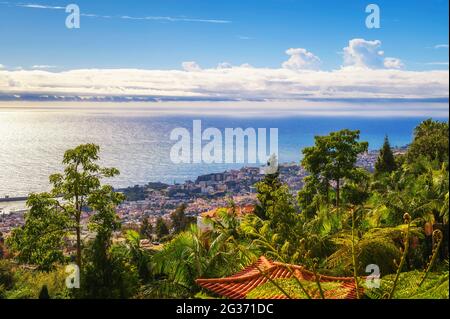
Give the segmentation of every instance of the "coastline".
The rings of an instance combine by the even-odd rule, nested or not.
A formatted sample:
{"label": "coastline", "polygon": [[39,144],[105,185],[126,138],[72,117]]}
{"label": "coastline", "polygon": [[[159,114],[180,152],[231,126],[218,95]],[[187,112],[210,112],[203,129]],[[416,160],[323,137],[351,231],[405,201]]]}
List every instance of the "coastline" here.
{"label": "coastline", "polygon": [[[6,215],[10,214],[12,210],[21,212],[26,209],[26,203],[28,196],[10,196],[8,197],[0,198],[0,215]],[[187,180],[182,183],[175,183],[149,182],[144,185],[135,184],[137,185],[130,185],[126,187],[119,187],[114,189],[118,192],[124,192],[132,189],[136,187],[141,189],[147,187],[151,184],[156,184],[167,185],[167,187],[173,187],[186,185],[192,182]],[[369,150],[369,152],[364,154],[360,156],[359,162],[359,166],[364,167],[369,170],[374,163],[374,161],[378,155],[379,150]],[[300,163],[292,162],[283,162],[285,163],[280,163],[279,167],[299,166],[299,169],[301,169]],[[409,145],[404,145],[404,146],[393,148],[394,152],[399,153],[403,153]],[[228,171],[218,171],[207,174],[198,175],[197,179],[201,178],[205,176],[216,174],[223,174]],[[260,169],[256,166],[244,165],[237,170],[253,169]],[[134,202],[131,199],[130,202]]]}

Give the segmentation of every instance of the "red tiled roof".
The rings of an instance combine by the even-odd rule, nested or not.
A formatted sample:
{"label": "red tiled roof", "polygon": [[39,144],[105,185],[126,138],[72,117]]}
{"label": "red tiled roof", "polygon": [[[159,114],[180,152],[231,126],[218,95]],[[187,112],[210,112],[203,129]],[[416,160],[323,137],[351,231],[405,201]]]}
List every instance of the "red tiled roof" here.
{"label": "red tiled roof", "polygon": [[[240,206],[236,207],[234,213],[235,211],[236,216],[240,217],[246,215],[254,213],[255,207],[255,205],[247,205],[245,206]],[[202,213],[201,216],[205,218],[214,218],[218,217],[218,215],[219,211],[226,210],[230,215],[232,211],[232,209],[230,208],[218,208]]]}
{"label": "red tiled roof", "polygon": [[[219,295],[225,297],[232,299],[245,299],[248,293],[257,287],[261,286],[268,281],[267,276],[272,280],[277,279],[288,279],[293,277],[293,272],[299,280],[315,281],[314,273],[298,265],[289,265],[277,262],[270,261],[264,257],[260,257],[258,261],[236,274],[230,277],[225,278],[207,279],[199,279],[195,281],[198,285]],[[344,299],[356,299],[356,286],[353,277],[336,277],[320,275],[320,282],[339,282],[348,292]],[[287,297],[280,293],[270,297],[270,299],[286,299]],[[327,295],[325,291],[325,298],[333,298],[333,295]],[[266,276],[261,273],[258,268],[264,272]]]}

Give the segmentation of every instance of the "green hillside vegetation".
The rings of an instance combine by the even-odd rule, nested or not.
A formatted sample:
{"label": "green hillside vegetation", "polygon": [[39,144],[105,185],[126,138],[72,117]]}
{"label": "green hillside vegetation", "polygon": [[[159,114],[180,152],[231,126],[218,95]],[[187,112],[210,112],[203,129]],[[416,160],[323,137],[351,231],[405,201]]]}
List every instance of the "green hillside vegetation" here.
{"label": "green hillside vegetation", "polygon": [[[394,155],[386,138],[373,174],[356,166],[357,155],[368,150],[368,144],[360,140],[359,131],[344,130],[316,137],[314,146],[303,149],[302,165],[310,172],[303,189],[295,195],[280,181],[278,173],[267,175],[256,185],[258,202],[255,214],[238,218],[234,212],[234,203],[229,203],[229,210],[224,209],[217,220],[209,220],[213,229],[203,233],[192,219],[186,218],[183,206],[174,212],[170,226],[162,219],[153,227],[144,222],[138,231],[122,230],[114,208],[125,198],[103,182],[119,173],[116,169],[99,167],[99,147],[95,145],[82,145],[64,154],[64,173],[50,176],[53,189],[48,193],[30,195],[25,226],[14,230],[5,241],[0,261],[0,298],[160,298],[217,298],[195,284],[195,279],[224,277],[234,274],[252,263],[262,255],[275,261],[299,265],[324,275],[353,277],[364,289],[367,265],[378,265],[382,282],[379,288],[366,288],[359,298],[444,298],[449,299],[448,273],[449,170],[448,123],[428,120],[417,127],[406,154]],[[320,288],[326,293],[334,290],[338,297],[346,293],[334,283],[324,283],[321,288],[314,282],[291,279],[266,283],[250,292],[247,298],[268,298],[285,294],[291,298],[320,297]],[[64,267],[72,261],[80,267],[81,289],[66,289]],[[89,226],[95,237],[83,240],[80,235],[80,215],[85,210],[93,211]],[[158,236],[163,243],[155,250],[141,248],[141,240]],[[70,258],[65,252],[69,247],[67,238],[72,238],[74,254]],[[113,234],[122,232],[123,242],[112,241]],[[57,200],[58,196],[63,196],[64,201]]]}

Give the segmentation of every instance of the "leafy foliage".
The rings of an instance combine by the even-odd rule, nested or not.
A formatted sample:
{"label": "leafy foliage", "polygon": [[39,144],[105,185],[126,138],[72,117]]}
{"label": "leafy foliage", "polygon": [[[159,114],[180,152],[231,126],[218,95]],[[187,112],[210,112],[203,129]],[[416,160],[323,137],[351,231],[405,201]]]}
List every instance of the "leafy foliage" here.
{"label": "leafy foliage", "polygon": [[[247,296],[248,299],[270,299],[281,295],[274,284],[270,282],[268,282],[263,285],[256,288],[249,292]],[[331,299],[342,299],[346,297],[349,292],[349,288],[344,288],[341,283],[335,282],[322,282],[321,286],[326,297]],[[284,289],[292,298],[299,299],[307,299],[306,295],[299,287],[297,283],[294,279],[275,279],[276,283]],[[320,297],[319,289],[314,282],[310,281],[300,280],[303,286],[311,297],[318,300]]]}
{"label": "leafy foliage", "polygon": [[99,158],[99,146],[92,144],[85,144],[65,152],[63,160],[64,167],[64,174],[54,174],[50,176],[50,182],[53,186],[52,193],[32,194],[27,202],[30,212],[26,217],[25,227],[14,231],[9,243],[13,251],[18,255],[18,259],[22,262],[39,265],[43,269],[51,269],[56,262],[62,262],[63,241],[68,233],[73,233],[76,237],[76,259],[78,266],[82,267],[81,213],[87,209],[94,209],[99,213],[92,218],[95,225],[98,219],[104,221],[98,225],[110,228],[114,218],[113,206],[117,204],[125,198],[120,194],[116,194],[110,186],[101,186],[100,179],[119,175],[118,169],[112,168],[102,168],[96,162]]}
{"label": "leafy foliage", "polygon": [[[416,127],[414,140],[405,157],[394,158],[387,137],[380,153],[374,175],[356,166],[357,155],[368,150],[367,142],[359,142],[359,131],[344,130],[315,138],[315,146],[305,149],[302,163],[309,173],[296,201],[288,187],[280,181],[279,173],[268,174],[256,185],[258,201],[254,215],[237,216],[235,204],[231,201],[228,208],[219,209],[217,216],[206,221],[213,226],[204,232],[195,225],[195,219],[185,216],[185,205],[180,206],[171,216],[171,224],[159,217],[154,230],[145,218],[139,230],[122,232],[120,243],[113,244],[113,234],[120,234],[120,224],[114,208],[125,198],[110,187],[101,185],[101,179],[119,174],[117,170],[97,166],[99,146],[89,144],[67,151],[64,157],[65,173],[50,176],[53,192],[31,195],[28,202],[30,209],[24,226],[14,230],[7,244],[19,266],[9,261],[0,261],[0,298],[38,298],[40,294],[54,298],[210,298],[194,282],[199,278],[212,278],[229,276],[252,263],[261,255],[285,263],[294,263],[321,274],[354,276],[359,286],[365,284],[360,276],[366,275],[366,265],[377,264],[383,276],[380,288],[365,289],[366,298],[448,298],[448,221],[449,207],[448,124],[429,120]],[[268,298],[281,295],[297,298],[344,298],[349,291],[338,283],[318,283],[293,278],[271,281],[251,291],[248,298]],[[68,292],[64,285],[66,275],[62,266],[68,259],[62,254],[68,239],[76,237],[77,263],[82,266],[82,288],[75,292]],[[91,211],[89,230],[96,239],[81,242],[81,213]],[[163,242],[158,251],[141,248],[141,238],[151,238],[154,232]],[[424,226],[441,235],[439,241]],[[36,270],[29,269],[22,264],[39,266]],[[404,216],[408,216],[408,225],[403,224]]]}
{"label": "leafy foliage", "polygon": [[420,124],[414,131],[414,139],[408,150],[407,157],[409,163],[414,163],[419,158],[423,157],[430,161],[448,162],[449,158],[449,126],[448,122],[441,122],[428,119]]}
{"label": "leafy foliage", "polygon": [[187,207],[185,204],[181,204],[171,215],[171,219],[173,231],[174,233],[178,233],[183,231],[187,229],[188,228],[190,224],[192,224],[196,222],[196,218],[186,216],[185,211]]}
{"label": "leafy foliage", "polygon": [[389,141],[388,137],[386,135],[384,143],[380,151],[379,156],[376,163],[375,164],[375,176],[377,176],[381,174],[390,173],[396,170],[397,166]]}
{"label": "leafy foliage", "polygon": [[329,196],[329,189],[331,185],[335,189],[335,206],[340,207],[340,188],[343,179],[352,180],[355,176],[355,165],[358,154],[366,152],[368,148],[368,142],[358,142],[360,131],[353,131],[345,129],[337,132],[333,132],[326,136],[315,136],[315,146],[303,149],[303,153],[304,157],[302,161],[303,167],[309,171],[315,178],[310,181],[319,181],[319,185],[324,185],[316,190],[321,190],[325,189],[325,195],[328,200]]}
{"label": "leafy foliage", "polygon": [[44,272],[20,268],[15,270],[13,274],[14,278],[13,281],[13,285],[4,291],[3,294],[6,299],[38,299],[43,287],[47,287],[48,296],[53,299],[67,299],[71,297],[69,290],[65,287],[65,279],[67,275],[64,267],[57,267],[56,269],[50,272]]}
{"label": "leafy foliage", "polygon": [[[431,273],[422,286],[418,286],[421,276],[421,272],[416,270],[414,271],[401,273],[400,276],[397,288],[394,293],[393,299],[449,299],[449,274],[448,270],[444,272],[435,273]],[[394,280],[395,275],[389,275],[381,278],[380,288],[367,289],[366,294],[369,298],[376,299],[381,299],[391,290]]]}
{"label": "leafy foliage", "polygon": [[152,268],[156,281],[147,285],[142,295],[147,298],[154,297],[160,297],[166,294],[169,297],[180,297],[193,296],[199,289],[195,282],[196,278],[209,278],[227,276],[237,271],[250,262],[233,244],[233,238],[226,225],[215,234],[209,233],[202,233],[195,225],[191,225],[189,230],[178,235],[171,241],[165,245],[163,249],[154,255],[152,261]]}
{"label": "leafy foliage", "polygon": [[69,222],[69,218],[63,211],[59,209],[57,201],[49,194],[31,194],[26,204],[31,208],[25,216],[25,224],[23,227],[14,229],[11,236],[7,242],[11,250],[17,253],[17,258],[20,262],[38,265],[41,270],[48,271],[54,268],[56,263],[60,263],[64,261],[62,250],[64,246],[64,239],[68,233],[67,226]]}

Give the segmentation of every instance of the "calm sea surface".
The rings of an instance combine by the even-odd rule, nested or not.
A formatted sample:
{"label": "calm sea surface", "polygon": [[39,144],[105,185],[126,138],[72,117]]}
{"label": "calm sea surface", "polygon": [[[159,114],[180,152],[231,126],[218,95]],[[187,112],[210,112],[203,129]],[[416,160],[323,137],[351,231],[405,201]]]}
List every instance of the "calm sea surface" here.
{"label": "calm sea surface", "polygon": [[170,133],[174,128],[183,127],[192,132],[192,120],[202,120],[203,129],[210,127],[219,128],[223,133],[225,128],[279,128],[279,150],[280,162],[298,162],[300,158],[300,151],[303,147],[312,145],[314,136],[345,128],[361,129],[361,139],[369,142],[371,149],[380,148],[384,137],[388,133],[392,145],[405,145],[411,141],[413,128],[423,119],[418,117],[398,118],[375,117],[365,118],[313,116],[298,116],[267,118],[188,115],[157,115],[151,112],[139,112],[131,110],[109,112],[106,108],[101,110],[37,108],[30,109],[14,108],[0,108],[0,197],[8,196],[22,196],[32,192],[48,191],[48,174],[60,171],[62,167],[60,163],[65,150],[83,143],[95,143],[101,146],[101,161],[103,165],[117,167],[122,175],[109,182],[118,188],[138,184],[145,184],[151,181],[160,181],[170,183],[195,179],[198,175],[244,166],[243,164],[232,165],[218,164],[173,164],[170,159],[170,150],[175,142],[170,140]]}

